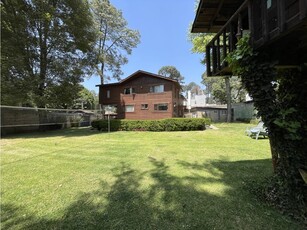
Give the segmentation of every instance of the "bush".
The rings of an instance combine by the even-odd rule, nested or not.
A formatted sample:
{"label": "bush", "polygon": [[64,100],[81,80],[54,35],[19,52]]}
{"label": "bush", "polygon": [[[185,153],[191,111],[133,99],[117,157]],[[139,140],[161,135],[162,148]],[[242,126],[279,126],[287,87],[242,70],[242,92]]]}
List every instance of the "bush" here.
{"label": "bush", "polygon": [[[172,119],[152,120],[121,120],[117,119],[113,120],[110,120],[110,130],[113,131],[153,131],[157,132],[164,131],[184,131],[201,130],[205,130],[207,125],[211,124],[210,119],[200,118],[170,118]],[[91,123],[92,127],[102,131],[108,131],[108,120],[96,120]]]}

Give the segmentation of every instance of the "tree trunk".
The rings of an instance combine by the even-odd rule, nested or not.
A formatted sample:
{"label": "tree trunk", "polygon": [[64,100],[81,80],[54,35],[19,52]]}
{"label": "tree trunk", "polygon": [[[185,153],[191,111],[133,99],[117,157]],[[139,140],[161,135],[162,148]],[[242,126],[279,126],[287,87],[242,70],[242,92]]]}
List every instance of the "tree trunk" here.
{"label": "tree trunk", "polygon": [[232,113],[231,98],[231,93],[230,82],[230,78],[231,77],[227,76],[225,78],[226,89],[227,101],[227,122],[229,122],[229,123],[233,120],[231,119],[232,117]]}
{"label": "tree trunk", "polygon": [[104,83],[104,63],[101,63],[101,71],[100,75],[101,85],[105,84]]}
{"label": "tree trunk", "polygon": [[275,173],[277,169],[278,157],[278,152],[276,148],[276,143],[275,139],[276,137],[274,135],[270,134],[269,137],[270,146],[271,150],[272,164],[273,172]]}

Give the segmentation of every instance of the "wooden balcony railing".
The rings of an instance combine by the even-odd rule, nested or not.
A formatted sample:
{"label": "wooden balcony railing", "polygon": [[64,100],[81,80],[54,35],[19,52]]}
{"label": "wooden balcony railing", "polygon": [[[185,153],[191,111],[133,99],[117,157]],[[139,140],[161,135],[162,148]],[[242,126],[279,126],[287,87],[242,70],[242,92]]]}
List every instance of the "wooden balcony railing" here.
{"label": "wooden balcony railing", "polygon": [[208,76],[219,75],[227,75],[231,74],[231,72],[225,59],[227,55],[235,49],[236,44],[238,40],[242,36],[244,29],[248,29],[248,23],[246,23],[246,19],[248,19],[247,15],[248,1],[245,1],[237,11],[233,15],[217,34],[215,36],[206,47],[206,58],[207,74]]}
{"label": "wooden balcony railing", "polygon": [[307,0],[246,0],[221,29],[206,47],[206,54],[207,76],[223,75],[230,75],[231,71],[225,61],[225,57],[236,48],[236,44],[239,38],[241,38],[244,33],[251,33],[251,43],[254,49],[260,49],[268,46],[284,36],[303,22],[306,24],[307,4]]}

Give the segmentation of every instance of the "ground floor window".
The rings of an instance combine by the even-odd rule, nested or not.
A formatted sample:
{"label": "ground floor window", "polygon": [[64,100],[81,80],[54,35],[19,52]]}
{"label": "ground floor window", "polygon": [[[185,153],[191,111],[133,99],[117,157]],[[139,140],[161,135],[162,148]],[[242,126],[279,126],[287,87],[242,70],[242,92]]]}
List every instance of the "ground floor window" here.
{"label": "ground floor window", "polygon": [[167,111],[168,109],[168,104],[166,103],[163,103],[159,104],[154,104],[154,110],[157,111]]}
{"label": "ground floor window", "polygon": [[141,104],[141,109],[143,110],[147,110],[148,108],[148,104]]}
{"label": "ground floor window", "polygon": [[126,105],[125,108],[125,112],[134,112],[134,105]]}

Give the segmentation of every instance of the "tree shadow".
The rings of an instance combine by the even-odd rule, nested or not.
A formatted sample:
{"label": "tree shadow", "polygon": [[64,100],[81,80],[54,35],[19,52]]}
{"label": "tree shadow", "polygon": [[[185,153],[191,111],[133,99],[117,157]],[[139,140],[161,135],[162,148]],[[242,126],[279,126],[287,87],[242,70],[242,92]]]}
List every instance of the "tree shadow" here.
{"label": "tree shadow", "polygon": [[[274,210],[252,199],[246,187],[246,182],[250,180],[257,180],[262,177],[262,172],[266,174],[270,164],[270,160],[239,161],[235,162],[223,161],[214,161],[201,163],[197,162],[177,161],[176,167],[189,171],[191,175],[181,177],[177,174],[172,175],[172,167],[167,165],[164,160],[149,159],[153,167],[144,172],[134,169],[130,165],[122,163],[121,167],[114,169],[115,182],[111,185],[102,181],[99,189],[95,191],[81,194],[77,197],[75,202],[69,205],[64,211],[64,215],[57,219],[37,219],[34,215],[25,219],[16,216],[16,220],[11,220],[9,224],[3,225],[5,229],[14,228],[12,224],[23,225],[22,229],[303,229],[296,223],[282,216]],[[214,192],[203,187],[222,184],[223,190]],[[16,210],[16,206],[7,210],[12,218]],[[150,179],[152,183],[142,186],[142,181]],[[279,217],[281,221],[276,221]]]}

